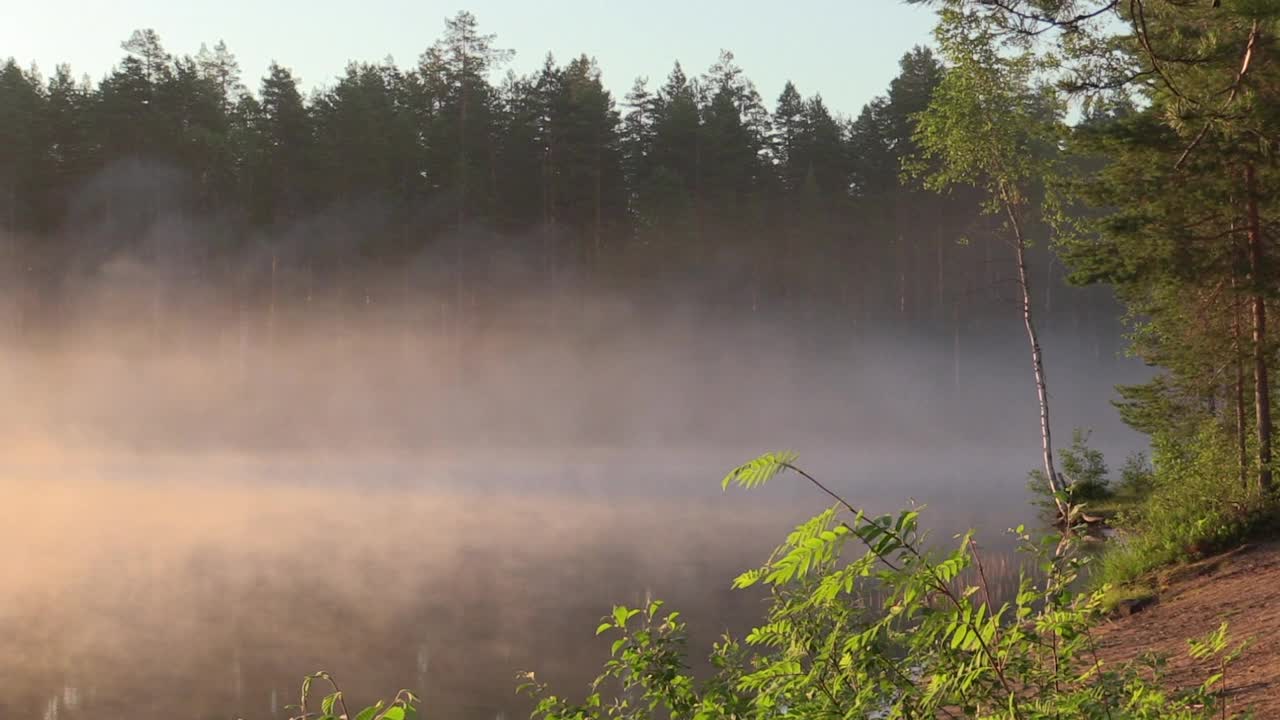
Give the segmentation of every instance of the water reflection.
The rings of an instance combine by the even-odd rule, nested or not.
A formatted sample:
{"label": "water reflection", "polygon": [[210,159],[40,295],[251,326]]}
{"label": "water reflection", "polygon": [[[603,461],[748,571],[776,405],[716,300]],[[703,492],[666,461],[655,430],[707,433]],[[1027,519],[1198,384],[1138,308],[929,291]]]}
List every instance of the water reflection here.
{"label": "water reflection", "polygon": [[[315,463],[309,473],[265,461],[193,460],[67,464],[59,460],[9,471],[3,535],[8,550],[0,574],[6,588],[0,608],[0,717],[22,717],[41,707],[45,720],[111,717],[282,718],[296,699],[301,674],[323,668],[335,674],[354,703],[413,688],[431,717],[496,718],[525,716],[528,702],[514,694],[516,672],[529,669],[565,692],[581,693],[608,651],[593,635],[596,620],[616,601],[637,604],[661,597],[689,619],[695,656],[727,629],[740,631],[760,613],[761,597],[729,589],[731,576],[759,562],[792,525],[822,508],[822,497],[786,487],[755,494],[702,492],[728,463],[715,456],[686,462],[659,482],[634,469],[648,462],[612,462],[607,486],[495,490],[501,483],[432,483],[421,458],[381,464],[390,481],[340,482],[350,469]],[[946,512],[924,515],[943,538],[981,516],[1000,528],[1026,518],[1020,473],[1010,467],[1003,481],[972,482],[967,493],[950,493],[935,479],[927,480]],[[900,466],[897,476],[878,473],[834,482],[877,511],[895,508],[907,494],[928,502],[929,489],[900,479],[919,470]],[[530,476],[552,471],[525,461]]]}

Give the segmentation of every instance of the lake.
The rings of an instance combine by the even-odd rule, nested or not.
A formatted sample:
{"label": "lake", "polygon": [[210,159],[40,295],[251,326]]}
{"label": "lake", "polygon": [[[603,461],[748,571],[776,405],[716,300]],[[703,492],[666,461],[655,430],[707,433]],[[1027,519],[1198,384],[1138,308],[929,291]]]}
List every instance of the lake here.
{"label": "lake", "polygon": [[[419,336],[384,332],[358,337],[318,335],[247,348],[234,334],[213,332],[160,346],[143,334],[126,341],[107,325],[91,335],[0,355],[0,387],[11,409],[0,421],[0,583],[0,717],[248,720],[287,717],[304,673],[331,671],[355,701],[387,696],[404,687],[421,694],[428,718],[523,718],[530,705],[514,693],[517,671],[532,670],[562,693],[579,698],[607,655],[608,643],[592,633],[612,605],[662,597],[689,620],[695,661],[725,631],[742,632],[762,613],[761,596],[729,589],[733,576],[760,563],[793,525],[826,508],[827,498],[795,478],[780,478],[763,490],[721,492],[719,481],[730,468],[766,450],[797,449],[802,466],[870,512],[892,512],[913,499],[928,506],[920,519],[941,543],[971,526],[992,555],[1008,551],[1005,528],[1035,519],[1025,487],[1027,471],[1039,465],[1035,399],[1024,351],[1016,332],[966,349],[962,373],[950,342],[850,342],[811,356],[759,336],[622,328],[604,340],[498,334],[476,339],[453,368]],[[1108,404],[1112,383],[1143,378],[1144,369],[1102,358],[1073,340],[1045,341],[1060,445],[1077,425],[1096,428],[1095,443],[1116,467],[1142,440],[1120,426]]]}
{"label": "lake", "polygon": [[[562,692],[580,694],[607,653],[607,642],[592,636],[596,622],[612,605],[662,597],[690,620],[694,652],[701,655],[724,630],[743,631],[762,609],[760,596],[729,589],[730,578],[761,561],[791,526],[825,507],[825,498],[792,477],[762,491],[720,493],[718,478],[745,455],[722,453],[580,452],[553,457],[483,456],[373,458],[155,457],[41,458],[6,466],[1,634],[8,646],[0,656],[0,717],[113,717],[282,718],[306,671],[332,671],[355,700],[410,688],[421,694],[429,716],[463,718],[519,717],[528,712],[527,702],[513,694],[518,670],[534,670]],[[871,511],[891,511],[912,497],[929,505],[922,520],[942,537],[981,524],[983,543],[1005,552],[1001,529],[1033,518],[1023,486],[1027,462],[914,454],[893,458],[860,457],[835,450],[807,465]]]}

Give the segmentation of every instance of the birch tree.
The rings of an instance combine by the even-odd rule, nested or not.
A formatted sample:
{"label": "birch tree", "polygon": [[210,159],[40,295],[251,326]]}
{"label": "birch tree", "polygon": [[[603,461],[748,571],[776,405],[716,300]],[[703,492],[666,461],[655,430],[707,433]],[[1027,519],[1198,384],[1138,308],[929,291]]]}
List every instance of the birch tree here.
{"label": "birch tree", "polygon": [[1028,48],[1003,48],[988,16],[968,11],[960,0],[942,6],[935,36],[949,67],[917,125],[915,138],[920,151],[909,168],[923,177],[926,187],[943,192],[957,186],[974,186],[986,194],[985,211],[1003,218],[1003,229],[1013,247],[1023,322],[1027,336],[1039,410],[1042,460],[1045,479],[1062,520],[1067,518],[1062,481],[1054,466],[1048,385],[1043,354],[1035,322],[1032,283],[1026,260],[1031,225],[1039,208],[1035,198],[1052,170],[1055,138],[1063,108],[1054,90],[1034,84],[1037,60]]}

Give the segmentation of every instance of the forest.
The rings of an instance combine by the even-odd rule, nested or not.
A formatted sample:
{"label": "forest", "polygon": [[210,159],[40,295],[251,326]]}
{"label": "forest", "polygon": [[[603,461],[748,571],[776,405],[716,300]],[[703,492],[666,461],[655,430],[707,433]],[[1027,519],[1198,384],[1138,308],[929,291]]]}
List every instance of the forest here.
{"label": "forest", "polygon": [[[794,482],[831,507],[797,526],[775,552],[731,581],[760,602],[764,617],[749,631],[691,652],[686,620],[657,600],[613,607],[595,630],[613,642],[594,682],[568,696],[529,668],[520,687],[539,720],[606,718],[936,718],[1204,720],[1240,712],[1239,693],[1264,710],[1279,711],[1256,672],[1280,658],[1256,612],[1274,598],[1277,515],[1273,426],[1280,280],[1274,238],[1280,218],[1280,1],[1258,0],[907,0],[938,12],[932,43],[906,52],[887,90],[850,117],[791,83],[770,103],[728,52],[697,76],[677,63],[659,84],[641,78],[616,98],[593,58],[553,59],[529,76],[505,71],[512,54],[467,11],[455,14],[413,67],[351,61],[342,75],[308,92],[285,65],[273,63],[254,88],[224,42],[176,56],[147,28],[124,40],[118,64],[96,83],[60,66],[49,77],[10,58],[0,69],[0,233],[10,337],[35,343],[81,331],[102,283],[138,303],[123,310],[149,347],[193,341],[217,327],[239,327],[239,344],[273,346],[288,334],[362,324],[391,311],[449,339],[460,367],[475,361],[465,339],[523,322],[529,334],[573,324],[619,299],[646,313],[691,315],[698,331],[751,323],[798,355],[828,357],[883,337],[924,337],[931,351],[919,387],[963,389],[980,359],[1015,352],[1027,401],[1014,409],[970,397],[973,418],[1037,428],[1039,465],[1028,477],[1039,522],[1010,531],[1028,560],[1003,592],[989,575],[993,559],[971,533],[929,538],[919,507],[877,515],[786,450],[762,453],[722,477],[724,491]],[[1145,381],[1118,385],[1113,403],[1123,421],[1150,441],[1116,476],[1082,430],[1068,437],[1049,410],[1080,389],[1055,383],[1055,357],[1091,357],[1086,373],[1130,354],[1151,369]],[[1169,586],[1230,587],[1229,565],[1257,561],[1247,600],[1192,607],[1137,643],[1144,648],[1176,635],[1187,666],[1109,645],[1119,616],[1179,607]],[[296,717],[338,720],[350,716],[333,675],[308,675]],[[423,704],[407,690],[355,717],[402,720]],[[607,331],[582,341],[605,346],[636,328],[606,320]],[[758,348],[731,342],[705,377]],[[715,405],[692,424],[742,421]],[[1251,640],[1264,647],[1261,661],[1246,654]]]}
{"label": "forest", "polygon": [[[923,46],[906,54],[891,87],[850,119],[789,82],[775,101],[764,100],[729,51],[699,76],[677,64],[659,85],[639,78],[623,99],[612,96],[594,59],[583,56],[561,64],[549,56],[535,75],[503,74],[510,52],[462,11],[411,68],[357,61],[307,95],[287,66],[273,64],[259,83],[248,80],[225,43],[201,48],[194,56],[170,54],[155,31],[139,30],[123,43],[124,57],[97,83],[59,66],[49,78],[10,59],[0,70],[0,217],[14,276],[6,282],[21,300],[12,317],[15,327],[50,328],[79,286],[125,260],[149,267],[153,306],[180,317],[195,288],[209,288],[229,322],[251,312],[263,334],[277,307],[326,302],[348,307],[430,304],[432,322],[443,329],[484,326],[515,300],[537,297],[580,307],[584,294],[618,296],[646,308],[687,307],[708,317],[766,317],[840,339],[883,330],[921,334],[957,348],[969,337],[1003,330],[1013,296],[1008,245],[993,235],[972,191],[933,194],[902,174],[900,159],[914,153],[913,121],[942,77],[942,61]],[[1043,284],[1036,299],[1049,322],[1073,328],[1096,359],[1114,358],[1120,343],[1107,324],[1116,307],[1105,289],[1065,289],[1063,267],[1041,246],[1034,250]],[[168,321],[165,333],[181,333],[181,322]]]}

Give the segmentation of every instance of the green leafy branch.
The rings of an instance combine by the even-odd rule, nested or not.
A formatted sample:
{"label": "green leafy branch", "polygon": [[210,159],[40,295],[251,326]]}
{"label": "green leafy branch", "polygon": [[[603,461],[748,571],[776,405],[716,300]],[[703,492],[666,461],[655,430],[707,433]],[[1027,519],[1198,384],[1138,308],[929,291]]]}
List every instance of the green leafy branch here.
{"label": "green leafy branch", "polygon": [[[299,705],[289,705],[287,709],[296,710],[297,714],[291,716],[290,720],[411,720],[416,717],[416,709],[420,699],[408,690],[400,690],[391,701],[379,700],[373,705],[363,708],[353,716],[349,712],[343,692],[329,672],[320,671],[305,677],[302,682]],[[331,691],[322,697],[319,712],[308,711],[308,703],[312,695],[312,686],[317,681],[322,681],[328,684]]]}
{"label": "green leafy branch", "polygon": [[[711,677],[694,677],[687,659],[687,630],[678,613],[665,611],[660,601],[641,608],[615,607],[597,628],[597,635],[613,635],[609,658],[583,702],[570,702],[525,672],[520,690],[535,699],[534,720],[638,720],[659,717],[686,718],[867,717],[1032,720],[1206,720],[1227,707],[1220,682],[1239,650],[1229,650],[1225,630],[1192,645],[1193,652],[1219,661],[1219,672],[1198,687],[1172,694],[1164,688],[1161,661],[1149,658],[1108,667],[1099,660],[1091,629],[1101,615],[1100,593],[1077,593],[1072,589],[1086,560],[1074,553],[1054,552],[1058,537],[1035,541],[1023,526],[1014,530],[1023,550],[1041,561],[1041,573],[1021,576],[1013,599],[994,598],[973,534],[963,534],[952,551],[934,556],[918,527],[919,508],[871,518],[797,466],[795,453],[777,452],[760,456],[728,473],[721,486],[759,487],[789,469],[834,498],[836,504],[796,527],[763,565],[738,575],[733,587],[768,592],[769,604],[763,620],[740,642],[727,635],[711,649]],[[861,551],[848,557],[852,541]]]}

